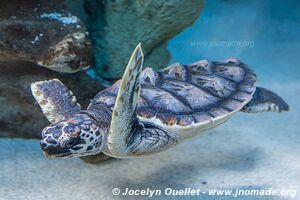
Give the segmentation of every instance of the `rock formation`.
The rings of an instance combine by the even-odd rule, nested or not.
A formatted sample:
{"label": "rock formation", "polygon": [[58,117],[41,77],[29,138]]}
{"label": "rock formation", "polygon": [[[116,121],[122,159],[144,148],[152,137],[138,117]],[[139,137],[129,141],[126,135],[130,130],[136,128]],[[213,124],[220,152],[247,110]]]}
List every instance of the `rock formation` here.
{"label": "rock formation", "polygon": [[55,71],[67,73],[72,73],[89,67],[91,63],[91,45],[84,26],[78,17],[72,15],[69,11],[65,10],[63,1],[36,1],[38,0],[22,1],[13,0],[9,1],[0,1],[0,60],[4,61],[11,60],[20,60],[33,62],[39,65]]}
{"label": "rock formation", "polygon": [[[133,49],[138,42],[142,42],[146,60],[145,65],[157,68],[166,66],[170,58],[167,48],[167,40],[191,24],[197,19],[203,5],[203,0],[185,1],[176,0],[172,1],[153,0],[147,1],[134,1],[120,0],[110,1],[84,0],[53,0],[49,1],[33,0],[24,1],[18,0],[2,0],[0,4],[0,128],[0,136],[11,137],[38,138],[42,128],[49,124],[31,95],[30,83],[36,81],[57,78],[73,91],[83,107],[88,105],[90,99],[108,83],[103,80],[114,80],[121,77],[125,66]],[[82,71],[90,66],[94,66],[95,76],[87,75],[86,71]],[[93,57],[95,62],[91,62]]]}
{"label": "rock formation", "polygon": [[108,1],[102,1],[88,0],[85,4],[88,16],[87,26],[90,31],[90,35],[94,44],[94,56],[97,73],[101,76],[107,78],[116,78],[121,77],[125,66],[132,51],[138,42],[142,43],[145,56],[145,66],[149,66],[156,68],[166,67],[170,59],[170,55],[167,49],[167,40],[174,36],[190,25],[198,18],[203,6],[203,0],[185,1],[178,0],[168,1],[161,0],[135,1],[122,0]]}
{"label": "rock formation", "polygon": [[84,108],[89,104],[89,100],[92,99],[99,90],[103,89],[100,83],[97,82],[88,77],[85,72],[78,72],[75,74],[61,74],[36,65],[29,62],[0,62],[0,110],[1,108],[0,117],[0,136],[13,137],[34,138],[38,138],[43,127],[49,124],[46,118],[41,111],[31,94],[30,88],[30,84],[35,81],[46,80],[56,78],[60,79],[65,85],[73,91],[83,108]]}

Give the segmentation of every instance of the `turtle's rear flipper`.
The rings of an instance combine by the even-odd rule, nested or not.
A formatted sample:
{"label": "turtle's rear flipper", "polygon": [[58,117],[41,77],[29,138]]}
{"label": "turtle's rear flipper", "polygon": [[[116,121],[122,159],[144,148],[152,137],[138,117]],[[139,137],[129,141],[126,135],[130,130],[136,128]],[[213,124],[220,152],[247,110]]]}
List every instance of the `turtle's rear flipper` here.
{"label": "turtle's rear flipper", "polygon": [[273,112],[279,112],[288,111],[289,109],[289,105],[278,95],[271,91],[264,88],[258,87],[257,87],[255,92],[251,101],[243,107],[241,111],[250,113],[263,112],[268,112],[266,111]]}

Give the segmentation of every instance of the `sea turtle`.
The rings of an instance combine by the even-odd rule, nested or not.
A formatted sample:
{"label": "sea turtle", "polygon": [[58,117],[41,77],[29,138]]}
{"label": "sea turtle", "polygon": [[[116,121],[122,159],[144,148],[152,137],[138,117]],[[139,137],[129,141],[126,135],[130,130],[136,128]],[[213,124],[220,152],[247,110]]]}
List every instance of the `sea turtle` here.
{"label": "sea turtle", "polygon": [[86,110],[82,110],[72,93],[57,79],[32,83],[31,87],[33,95],[51,124],[42,130],[41,148],[47,157],[80,157],[94,155],[98,155],[102,152],[108,156],[120,158],[131,157],[155,153],[171,147],[194,135],[217,126],[229,119],[237,111],[252,113],[267,111],[275,111],[280,112],[289,110],[289,106],[281,97],[269,90],[255,86],[256,76],[249,66],[235,59],[230,59],[220,62],[211,62],[204,60],[188,65],[174,64],[164,69],[156,71],[146,67],[142,72],[143,55],[140,43],[135,49],[130,59],[122,78],[113,85],[97,94]]}

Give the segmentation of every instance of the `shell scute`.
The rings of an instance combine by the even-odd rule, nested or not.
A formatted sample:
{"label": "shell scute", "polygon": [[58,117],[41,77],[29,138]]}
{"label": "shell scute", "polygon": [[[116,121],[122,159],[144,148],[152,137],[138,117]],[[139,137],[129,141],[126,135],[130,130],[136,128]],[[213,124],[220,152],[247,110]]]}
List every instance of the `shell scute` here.
{"label": "shell scute", "polygon": [[213,70],[215,70],[215,74],[227,79],[235,82],[239,82],[243,80],[244,79],[245,71],[242,67],[238,66],[230,65],[216,65],[217,67]]}
{"label": "shell scute", "polygon": [[155,111],[150,108],[146,108],[144,109],[139,109],[138,108],[137,113],[139,116],[143,116],[145,118],[151,118],[155,117]]}
{"label": "shell scute", "polygon": [[240,91],[237,92],[231,96],[231,98],[237,100],[241,102],[243,102],[247,101],[247,100],[252,98],[252,95],[251,94]]}
{"label": "shell scute", "polygon": [[194,121],[194,119],[192,115],[179,115],[177,118],[177,125],[182,126],[186,126],[192,124]]}
{"label": "shell scute", "polygon": [[[180,129],[179,133],[183,132],[187,133],[195,129],[195,127],[202,127],[197,131],[201,131],[221,123],[228,119],[230,115],[239,110],[250,101],[255,91],[256,75],[249,67],[236,59],[227,59],[229,60],[218,62],[210,62],[206,60],[202,60],[189,65],[182,65],[177,63],[156,72],[150,68],[144,69],[140,76],[141,91],[137,109],[137,113],[140,119],[155,123],[166,128],[174,127],[172,131]],[[96,97],[99,101],[103,101],[112,108],[119,86],[117,82],[114,86],[103,91]]]}
{"label": "shell scute", "polygon": [[189,73],[193,74],[194,73],[207,73],[211,71],[211,63],[209,61],[205,60],[202,60],[198,61],[190,65],[186,66],[186,67],[189,72]]}
{"label": "shell scute", "polygon": [[195,123],[206,121],[211,121],[213,119],[211,115],[210,115],[205,111],[201,111],[203,112],[197,112],[193,114],[193,117],[195,121]]}
{"label": "shell scute", "polygon": [[176,124],[177,120],[177,116],[170,114],[163,113],[159,113],[156,117],[164,124],[166,124],[168,126],[172,126]]}
{"label": "shell scute", "polygon": [[138,99],[138,103],[137,107],[138,109],[150,107],[149,106],[147,102],[144,98],[141,97]]}
{"label": "shell scute", "polygon": [[250,83],[246,82],[245,83],[239,86],[238,89],[244,92],[252,94],[255,90],[255,89]]}
{"label": "shell scute", "polygon": [[223,108],[224,107],[218,106],[220,107],[215,107],[211,109],[208,111],[207,112],[214,118],[215,118],[226,115],[226,113],[227,115],[229,111],[228,110]]}
{"label": "shell scute", "polygon": [[237,100],[233,99],[228,99],[226,100],[222,103],[222,105],[223,107],[230,111],[233,111],[239,109],[240,104],[241,102]]}
{"label": "shell scute", "polygon": [[209,105],[217,103],[220,100],[204,90],[186,82],[177,81],[173,80],[172,81],[168,80],[166,80],[161,86],[164,90],[170,92],[173,96],[173,97],[178,99],[186,105],[193,110],[200,110],[205,109],[206,106]]}
{"label": "shell scute", "polygon": [[190,109],[182,102],[177,99],[176,99],[169,93],[165,91],[158,88],[145,88],[141,90],[141,96],[148,102],[150,107],[151,107],[158,112],[162,112],[179,113],[186,113],[190,111]]}
{"label": "shell scute", "polygon": [[234,91],[236,86],[235,83],[221,77],[219,77],[213,74],[208,74],[210,75],[201,75],[191,76],[190,81],[190,82],[198,87],[201,87],[207,90],[215,96],[219,98],[223,98],[227,97]]}
{"label": "shell scute", "polygon": [[155,86],[159,80],[159,76],[157,72],[155,72],[152,68],[148,68],[148,67],[146,68],[141,72],[140,77],[140,83],[142,86],[145,85],[151,86]]}
{"label": "shell scute", "polygon": [[159,71],[161,74],[163,78],[167,79],[171,79],[182,80],[182,81],[186,80],[186,70],[184,66],[178,63],[175,63],[164,69]]}

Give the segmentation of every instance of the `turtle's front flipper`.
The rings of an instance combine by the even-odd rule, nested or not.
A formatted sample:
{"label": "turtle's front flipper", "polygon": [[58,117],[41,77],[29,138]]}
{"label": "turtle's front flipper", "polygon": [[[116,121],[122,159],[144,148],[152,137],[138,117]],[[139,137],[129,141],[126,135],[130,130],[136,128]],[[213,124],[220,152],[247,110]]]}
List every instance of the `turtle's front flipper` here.
{"label": "turtle's front flipper", "polygon": [[138,82],[138,78],[140,73],[142,69],[143,59],[143,55],[140,44],[139,44],[134,51],[130,59],[122,78],[121,84],[119,88],[114,108],[112,115],[111,125],[109,133],[108,142],[108,147],[110,151],[114,154],[118,155],[124,152],[127,147],[126,143],[129,136],[136,122],[134,119],[136,118],[136,106],[140,91],[140,86]]}
{"label": "turtle's front flipper", "polygon": [[34,97],[42,109],[44,115],[46,116],[50,123],[55,123],[65,119],[81,110],[81,108],[72,92],[57,79],[52,80],[36,82],[31,84],[31,90]]}
{"label": "turtle's front flipper", "polygon": [[167,147],[177,142],[177,136],[153,124],[146,124],[139,121],[137,117],[136,110],[138,100],[140,93],[140,86],[138,81],[141,70],[142,72],[143,55],[140,43],[135,49],[129,61],[122,79],[114,107],[108,139],[108,148],[111,154],[116,157],[125,157],[149,153]]}
{"label": "turtle's front flipper", "polygon": [[255,92],[251,101],[243,107],[241,111],[250,113],[263,112],[267,111],[280,112],[287,111],[289,110],[289,106],[280,96],[273,92],[264,88],[258,87],[257,87]]}

